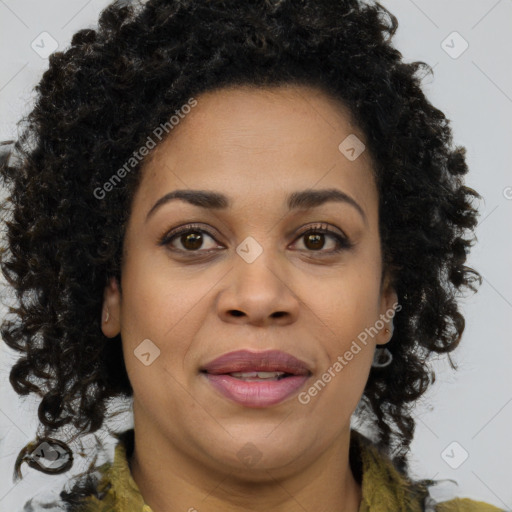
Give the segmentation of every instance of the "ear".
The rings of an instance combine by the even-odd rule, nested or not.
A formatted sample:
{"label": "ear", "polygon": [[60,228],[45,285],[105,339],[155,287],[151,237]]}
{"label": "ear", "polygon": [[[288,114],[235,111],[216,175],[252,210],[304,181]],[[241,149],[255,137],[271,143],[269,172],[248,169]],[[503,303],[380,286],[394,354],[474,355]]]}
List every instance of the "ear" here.
{"label": "ear", "polygon": [[[378,323],[379,328],[382,321],[383,325],[376,337],[376,345],[385,345],[390,341],[393,335],[393,320],[396,310],[400,310],[397,293],[391,283],[391,276],[386,272],[381,288],[380,307],[380,317]],[[385,332],[387,328],[391,332]]]}
{"label": "ear", "polygon": [[[121,296],[118,283],[115,277],[111,277],[108,284],[104,289],[103,305],[102,310],[101,328],[104,335],[110,338],[114,337],[120,333]],[[108,321],[105,321],[107,317],[107,310],[108,312]]]}

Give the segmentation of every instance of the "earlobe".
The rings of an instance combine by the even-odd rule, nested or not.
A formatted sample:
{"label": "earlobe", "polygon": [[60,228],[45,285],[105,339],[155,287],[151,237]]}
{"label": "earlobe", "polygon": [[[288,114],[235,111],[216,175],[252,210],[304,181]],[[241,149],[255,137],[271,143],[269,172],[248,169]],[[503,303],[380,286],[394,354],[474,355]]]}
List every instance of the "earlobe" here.
{"label": "earlobe", "polygon": [[101,328],[104,335],[110,338],[118,335],[120,331],[121,298],[118,284],[116,278],[111,277],[108,284],[104,287],[103,304],[102,311]]}

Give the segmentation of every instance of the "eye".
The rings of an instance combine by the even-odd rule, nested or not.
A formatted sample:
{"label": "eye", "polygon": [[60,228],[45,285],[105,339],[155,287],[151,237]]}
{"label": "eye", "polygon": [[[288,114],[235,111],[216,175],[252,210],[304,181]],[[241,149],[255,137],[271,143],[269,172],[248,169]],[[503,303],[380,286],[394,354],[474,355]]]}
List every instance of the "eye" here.
{"label": "eye", "polygon": [[[350,249],[353,245],[347,237],[331,229],[327,225],[323,224],[310,227],[306,230],[301,232],[298,238],[300,240],[304,240],[304,245],[311,250],[307,252],[318,252],[322,254],[329,254],[338,253],[344,250]],[[325,238],[326,236],[334,242],[334,249],[330,250],[322,251],[325,244]]]}
{"label": "eye", "polygon": [[[203,246],[204,239],[204,235],[214,240],[214,235],[202,227],[195,225],[185,225],[164,235],[160,240],[158,244],[169,246],[178,251],[191,252],[195,252]],[[174,241],[179,242],[183,248],[177,248],[172,245]]]}
{"label": "eye", "polygon": [[[322,255],[327,255],[340,252],[344,250],[350,249],[353,245],[347,237],[338,232],[334,231],[324,224],[309,227],[301,232],[296,240],[305,240],[303,242],[307,252],[316,252]],[[199,225],[186,225],[169,232],[159,239],[159,245],[169,246],[173,250],[180,252],[188,252],[192,257],[193,253],[200,253],[205,239],[205,235],[215,241],[215,235],[210,231]],[[322,250],[325,244],[324,240],[326,236],[334,242],[334,248],[330,250]],[[216,245],[210,249],[223,248]],[[174,245],[176,243],[180,244],[181,248]],[[209,248],[203,251],[209,252]]]}

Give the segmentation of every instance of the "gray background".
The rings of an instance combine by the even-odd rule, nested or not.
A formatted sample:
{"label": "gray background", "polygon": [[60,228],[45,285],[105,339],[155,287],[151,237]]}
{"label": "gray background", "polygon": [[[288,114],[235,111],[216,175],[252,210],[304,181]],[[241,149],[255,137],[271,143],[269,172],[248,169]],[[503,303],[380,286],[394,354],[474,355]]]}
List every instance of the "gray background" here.
{"label": "gray background", "polygon": [[[400,25],[393,42],[407,61],[422,60],[434,67],[434,77],[427,75],[423,81],[424,89],[431,102],[449,117],[454,133],[454,144],[467,147],[470,172],[467,183],[482,195],[480,223],[477,230],[478,242],[468,262],[483,275],[483,283],[478,294],[464,299],[463,310],[467,324],[461,346],[451,355],[460,368],[453,372],[444,357],[433,363],[438,381],[422,398],[415,411],[417,428],[411,451],[412,468],[416,477],[456,480],[459,486],[447,484],[432,493],[439,499],[461,496],[486,501],[506,510],[512,510],[511,472],[512,444],[509,431],[512,420],[512,378],[509,369],[512,353],[509,319],[512,315],[512,280],[510,269],[512,258],[512,178],[510,153],[512,129],[512,65],[510,51],[512,44],[512,0],[383,0],[382,4],[398,17]],[[81,28],[94,27],[99,13],[109,2],[102,0],[0,0],[0,140],[16,137],[16,121],[31,108],[34,86],[49,63],[42,52],[51,47],[53,38],[61,51],[69,45],[72,34]],[[85,468],[85,459],[77,462],[71,472],[58,477],[45,475],[23,465],[24,478],[15,485],[10,477],[18,450],[35,435],[36,423],[35,398],[20,400],[8,383],[8,370],[15,356],[2,342],[0,348],[0,511],[20,510],[30,496],[57,490],[72,475]],[[124,428],[131,424],[128,414],[114,428]]]}

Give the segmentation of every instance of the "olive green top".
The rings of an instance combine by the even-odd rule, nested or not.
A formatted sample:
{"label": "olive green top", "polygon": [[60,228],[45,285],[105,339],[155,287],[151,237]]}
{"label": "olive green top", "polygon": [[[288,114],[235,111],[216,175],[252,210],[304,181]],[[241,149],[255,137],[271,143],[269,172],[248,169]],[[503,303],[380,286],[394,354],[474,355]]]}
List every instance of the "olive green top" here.
{"label": "olive green top", "polygon": [[[362,497],[359,512],[422,512],[426,511],[437,512],[499,512],[504,510],[489,504],[467,498],[457,498],[437,503],[430,497],[427,487],[411,480],[398,471],[390,459],[376,449],[370,440],[357,431],[351,430],[350,462],[356,479],[362,487]],[[122,441],[116,445],[113,464],[108,462],[99,468],[102,476],[98,488],[100,498],[88,496],[83,506],[79,508],[79,512],[153,512],[150,506],[146,504],[130,472],[128,461],[133,449],[133,444],[126,446]],[[129,438],[133,442],[133,429]]]}

